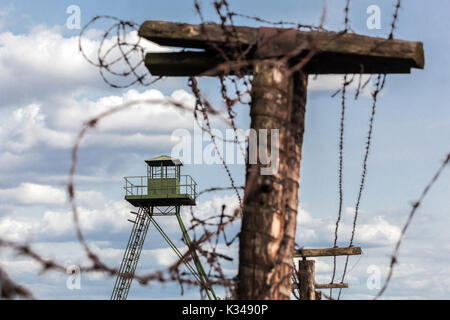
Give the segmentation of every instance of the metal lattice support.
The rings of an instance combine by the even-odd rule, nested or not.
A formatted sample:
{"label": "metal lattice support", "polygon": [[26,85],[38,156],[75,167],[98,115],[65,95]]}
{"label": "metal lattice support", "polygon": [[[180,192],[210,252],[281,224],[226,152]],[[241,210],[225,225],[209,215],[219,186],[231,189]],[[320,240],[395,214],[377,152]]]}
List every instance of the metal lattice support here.
{"label": "metal lattice support", "polygon": [[133,278],[142,249],[151,219],[151,216],[153,212],[153,208],[148,208],[142,207],[135,213],[136,217],[134,221],[128,220],[133,223],[133,228],[124,255],[119,271],[115,284],[111,298],[111,300],[126,300],[128,295]]}
{"label": "metal lattice support", "polygon": [[209,283],[209,280],[196,251],[196,249],[193,245],[189,235],[180,215],[180,209],[181,208],[177,207],[176,216],[180,226],[183,236],[185,242],[189,249],[199,277],[203,288],[209,299],[210,300],[219,300],[215,293],[212,287]]}

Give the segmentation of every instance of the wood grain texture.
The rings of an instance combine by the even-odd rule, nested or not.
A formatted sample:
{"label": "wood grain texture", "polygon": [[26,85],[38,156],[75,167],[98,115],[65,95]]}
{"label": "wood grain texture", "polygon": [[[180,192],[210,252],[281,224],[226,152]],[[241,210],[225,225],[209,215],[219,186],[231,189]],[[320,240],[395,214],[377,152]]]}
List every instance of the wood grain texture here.
{"label": "wood grain texture", "polygon": [[[295,46],[304,48],[292,59],[295,61],[306,55],[313,46],[318,48],[318,52],[305,67],[303,72],[311,74],[380,73],[410,73],[411,68],[423,69],[425,64],[423,46],[421,42],[394,40],[372,37],[349,33],[323,32],[310,32],[298,31],[295,40]],[[193,66],[191,73],[187,74],[185,69],[181,65],[183,59],[177,61],[177,54],[171,53],[165,53],[153,54],[153,63],[150,55],[146,60],[146,64],[152,74],[157,76],[162,75],[174,76],[201,75],[214,61],[218,64],[224,62],[223,58],[218,56],[216,48],[221,48],[226,52],[229,45],[220,25],[212,23],[205,24],[203,32],[201,25],[195,25],[162,21],[146,21],[141,25],[138,35],[161,45],[188,48],[206,49],[208,58],[196,52],[189,53],[189,57],[184,53],[180,53],[180,57],[184,57],[186,63],[190,62]],[[240,26],[236,28],[239,42],[244,50],[251,46],[245,59],[250,60],[262,59],[257,53],[258,29]],[[283,57],[284,53],[281,49],[279,56],[274,49],[272,55],[263,58]],[[165,69],[157,65],[161,61],[167,61],[170,59],[174,64],[164,63]],[[213,72],[207,75],[216,76]],[[277,29],[282,31],[288,29]],[[249,74],[252,69],[248,69]],[[180,70],[179,74],[175,70]]]}
{"label": "wood grain texture", "polygon": [[[243,207],[243,218],[240,236],[238,299],[290,299],[292,286],[293,258],[298,202],[301,153],[303,140],[307,83],[307,75],[299,73],[289,76],[289,65],[270,61],[263,61],[256,66],[252,87],[251,128],[256,130],[267,129],[269,134],[272,129],[279,129],[279,170],[271,175],[262,175],[260,170],[265,167],[258,158],[257,164],[248,164],[247,168]],[[271,151],[271,138],[269,137],[267,150]]]}
{"label": "wood grain texture", "polygon": [[337,288],[335,289],[344,288],[348,288],[348,283],[335,283],[331,284],[315,284],[315,288],[318,289],[324,289]]}
{"label": "wood grain texture", "polygon": [[328,248],[306,249],[302,249],[296,250],[295,254],[294,252],[294,257],[312,257],[329,256],[333,256],[356,255],[360,255],[362,252],[360,247],[345,247],[341,248],[337,247],[339,248]]}
{"label": "wood grain texture", "polygon": [[315,281],[314,283],[315,275],[315,260],[300,260],[298,264],[298,268],[299,290],[300,300],[316,300]]}

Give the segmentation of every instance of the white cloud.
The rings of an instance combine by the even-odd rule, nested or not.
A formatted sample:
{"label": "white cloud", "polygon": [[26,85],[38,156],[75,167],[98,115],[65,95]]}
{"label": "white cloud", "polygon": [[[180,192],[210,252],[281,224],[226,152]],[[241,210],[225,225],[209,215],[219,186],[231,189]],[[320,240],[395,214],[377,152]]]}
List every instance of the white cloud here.
{"label": "white cloud", "polygon": [[[130,90],[122,96],[108,96],[95,101],[85,99],[78,101],[71,99],[67,100],[68,106],[60,108],[54,113],[48,111],[48,115],[40,105],[32,104],[25,107],[16,109],[11,115],[4,117],[0,120],[0,162],[7,162],[21,158],[18,154],[29,150],[35,147],[45,146],[56,149],[68,149],[72,147],[76,136],[83,123],[97,115],[114,107],[131,101],[148,100],[163,101],[169,99],[181,101],[192,108],[193,96],[182,90],[175,91],[171,97],[166,97],[158,90],[148,90],[141,93],[135,90]],[[98,123],[98,129],[89,131],[84,142],[85,145],[118,148],[133,146],[146,147],[155,147],[165,144],[169,146],[175,144],[171,140],[171,131],[180,128],[192,129],[195,124],[192,113],[159,103],[153,104],[137,104],[103,119]],[[53,117],[52,121],[49,121],[49,115]]]}
{"label": "white cloud", "polygon": [[[69,210],[64,211],[48,210],[38,217],[29,217],[25,218],[21,217],[14,218],[10,217],[6,217],[0,220],[0,233],[4,239],[23,241],[24,238],[30,237],[38,239],[55,239],[59,237],[74,237],[74,225],[72,212]],[[100,232],[106,231],[109,234],[115,234],[129,229],[129,224],[126,219],[130,218],[130,208],[128,204],[123,201],[107,203],[100,209],[90,209],[80,206],[78,208],[80,225],[83,231],[89,235],[95,235]]]}
{"label": "white cloud", "polygon": [[[316,79],[314,75],[310,75],[308,80],[308,90],[317,91],[333,91],[333,93],[338,90],[342,88],[343,80],[344,75],[319,75]],[[355,77],[351,84],[347,88],[347,90],[352,90],[352,92],[358,88],[359,84],[359,75],[355,75]],[[371,87],[370,83],[363,89],[361,89],[361,95],[366,95],[366,96],[370,93]],[[368,79],[369,79],[370,75],[363,75],[361,79],[361,86],[365,84]],[[351,77],[346,79],[349,80],[352,78]]]}
{"label": "white cloud", "polygon": [[[158,103],[148,104],[142,103],[133,105],[126,109],[111,115],[105,118],[100,121],[98,127],[100,131],[127,131],[125,132],[148,131],[169,132],[176,128],[192,128],[194,119],[191,112],[181,110],[162,103]],[[174,91],[170,98],[165,96],[159,91],[152,89],[142,92],[132,89],[119,96],[106,96],[96,101],[92,101],[85,99],[78,101],[71,100],[67,102],[67,105],[57,110],[54,119],[55,126],[59,128],[78,130],[85,121],[100,114],[112,108],[132,101],[153,100],[156,102],[165,101],[169,98],[184,104],[189,108],[193,108],[194,104],[194,97],[183,90]]]}
{"label": "white cloud", "polygon": [[[66,207],[66,195],[63,189],[50,186],[25,183],[16,188],[0,189],[0,200],[18,205],[57,205],[63,209],[46,210],[42,213],[37,212],[32,216],[22,216],[14,217],[7,216],[0,220],[0,237],[12,240],[22,240],[28,237],[39,239],[54,239],[74,235],[74,228],[72,211]],[[136,209],[124,200],[116,201],[108,201],[102,193],[94,190],[81,190],[76,193],[77,197],[79,220],[81,228],[86,235],[96,235],[103,234],[106,240],[113,234],[130,231],[130,223],[126,220],[134,218],[129,212]],[[226,214],[231,214],[237,206],[236,196],[226,196],[222,197],[215,197],[211,200],[201,201],[194,209],[196,218],[206,218],[221,213],[222,203],[227,205]],[[178,240],[181,236],[177,220],[173,219],[157,219],[160,224],[168,234],[175,231]],[[191,216],[188,210],[183,210],[182,214],[185,224],[189,225]]]}
{"label": "white cloud", "polygon": [[[108,233],[116,233],[130,229],[127,220],[130,216],[130,206],[124,201],[106,203],[102,209],[90,209],[83,207],[78,207],[80,225],[83,231],[87,234],[94,234],[101,231],[108,231]],[[53,236],[55,237],[70,234],[74,228],[72,211],[61,212],[53,211],[47,211],[40,220],[38,225],[36,227],[36,232],[44,236]]]}
{"label": "white cloud", "polygon": [[[397,241],[400,234],[400,228],[390,223],[382,216],[373,216],[366,218],[358,223],[355,234],[354,242],[356,245],[383,246],[391,245]],[[314,245],[318,243],[322,244],[328,241],[331,245],[334,239],[335,225],[335,221],[331,219],[325,220],[317,218],[313,218],[311,214],[300,206],[297,222],[297,238],[300,245]],[[347,245],[351,235],[352,227],[352,222],[343,220],[339,223],[338,238],[338,245]],[[349,207],[345,209],[346,214],[353,220],[354,209]]]}
{"label": "white cloud", "polygon": [[[66,38],[62,36],[62,27],[49,28],[41,25],[34,27],[28,34],[15,34],[11,32],[0,32],[0,93],[2,97],[3,104],[12,103],[26,103],[45,100],[50,96],[72,96],[79,93],[81,89],[87,90],[108,88],[99,77],[97,68],[89,64],[82,56],[78,48],[78,37]],[[95,31],[91,31],[83,41],[83,47],[88,57],[95,59],[100,39],[92,37]],[[141,41],[147,51],[166,51],[168,50],[148,41]],[[129,41],[134,42],[137,38],[137,33],[134,31],[129,33]],[[107,39],[105,43],[105,48],[109,48],[114,43],[115,39]],[[123,68],[125,64],[118,64],[117,69]],[[141,72],[147,72],[143,65]],[[113,53],[111,59],[116,58]]]}
{"label": "white cloud", "polygon": [[21,204],[32,205],[40,204],[47,205],[60,205],[64,204],[66,200],[66,196],[65,192],[58,188],[46,185],[42,185],[30,183],[23,183],[19,186],[14,188],[4,189],[0,189],[0,200],[3,202],[17,203]]}
{"label": "white cloud", "polygon": [[362,224],[358,226],[356,237],[356,241],[367,244],[386,245],[394,244],[398,239],[400,235],[400,228],[396,226],[391,224],[382,217],[380,216],[375,216],[370,223],[366,224]]}
{"label": "white cloud", "polygon": [[[157,261],[157,263],[165,267],[168,267],[178,261],[179,258],[177,256],[173,251],[171,248],[160,248],[162,249],[147,250],[145,253],[144,251],[144,255],[151,256],[147,258]],[[184,248],[178,248],[183,255],[187,250],[187,247],[182,247]]]}
{"label": "white cloud", "polygon": [[10,217],[6,217],[0,220],[0,233],[3,240],[18,241],[23,241],[28,235],[29,237],[34,226],[30,222],[23,219],[14,219]]}
{"label": "white cloud", "polygon": [[299,206],[298,214],[297,219],[297,241],[300,246],[302,246],[306,243],[319,240],[321,232],[321,228],[323,228],[323,223],[322,219],[314,218],[312,216],[305,208]]}
{"label": "white cloud", "polygon": [[5,119],[1,122],[3,127],[1,136],[2,144],[2,149],[6,149],[16,153],[22,152],[38,145],[43,144],[55,148],[67,148],[72,145],[74,138],[73,134],[61,131],[51,129],[47,126],[46,117],[41,111],[40,105],[32,104],[26,107],[17,109],[13,113],[12,117]]}

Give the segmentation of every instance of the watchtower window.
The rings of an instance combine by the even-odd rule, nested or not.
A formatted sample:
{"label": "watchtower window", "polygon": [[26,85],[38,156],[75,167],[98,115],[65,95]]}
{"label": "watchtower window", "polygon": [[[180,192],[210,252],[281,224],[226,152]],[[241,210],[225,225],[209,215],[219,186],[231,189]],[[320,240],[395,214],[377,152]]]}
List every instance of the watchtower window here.
{"label": "watchtower window", "polygon": [[180,180],[180,167],[179,165],[173,166],[152,166],[148,165],[147,168],[147,174],[149,179],[164,179],[171,178],[175,179]]}
{"label": "watchtower window", "polygon": [[181,175],[181,166],[183,165],[179,159],[172,158],[168,156],[161,156],[145,161],[147,165],[147,175],[143,177],[125,177],[125,186],[126,194],[125,199],[136,206],[140,206],[145,205],[150,206],[173,205],[195,205],[196,193],[196,182],[188,175]]}

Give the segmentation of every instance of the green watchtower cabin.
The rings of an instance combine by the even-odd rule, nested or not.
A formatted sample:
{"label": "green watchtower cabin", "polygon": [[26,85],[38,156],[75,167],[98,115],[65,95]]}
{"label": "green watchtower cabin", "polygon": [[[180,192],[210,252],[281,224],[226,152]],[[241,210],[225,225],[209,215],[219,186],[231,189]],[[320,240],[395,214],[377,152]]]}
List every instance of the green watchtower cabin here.
{"label": "green watchtower cabin", "polygon": [[125,177],[125,186],[126,194],[125,199],[136,207],[147,206],[161,206],[196,205],[196,182],[188,175],[181,175],[181,170],[182,162],[178,159],[167,156],[160,156],[144,161],[147,165],[147,176],[131,177]]}
{"label": "green watchtower cabin", "polygon": [[[145,239],[151,222],[155,228],[183,262],[210,300],[217,298],[213,289],[208,283],[208,277],[194,248],[186,228],[181,218],[180,211],[181,206],[196,206],[196,183],[190,175],[181,175],[182,162],[178,159],[163,155],[145,161],[147,169],[147,176],[125,177],[125,200],[140,210],[132,213],[135,219],[129,220],[133,225],[126,249],[119,270],[111,297],[112,300],[126,300],[128,295]],[[183,235],[183,240],[189,249],[192,260],[186,259],[186,255],[181,253],[176,247],[174,243],[155,220],[154,216],[176,216]]]}

